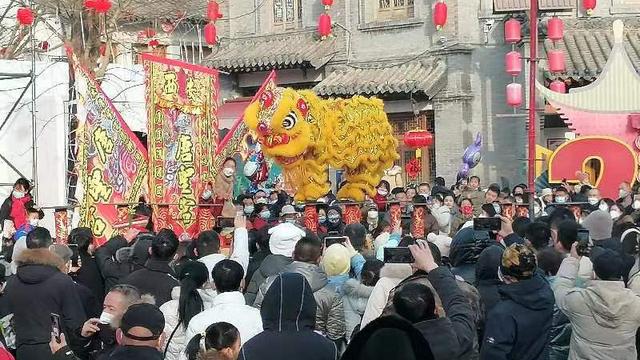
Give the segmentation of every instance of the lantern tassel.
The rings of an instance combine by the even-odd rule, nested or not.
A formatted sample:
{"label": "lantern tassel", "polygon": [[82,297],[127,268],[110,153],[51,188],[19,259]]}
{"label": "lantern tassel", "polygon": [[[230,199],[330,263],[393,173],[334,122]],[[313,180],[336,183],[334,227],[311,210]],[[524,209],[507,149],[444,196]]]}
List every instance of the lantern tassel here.
{"label": "lantern tassel", "polygon": [[416,148],[416,157],[417,159],[421,159],[422,157],[422,151],[419,147],[417,150]]}

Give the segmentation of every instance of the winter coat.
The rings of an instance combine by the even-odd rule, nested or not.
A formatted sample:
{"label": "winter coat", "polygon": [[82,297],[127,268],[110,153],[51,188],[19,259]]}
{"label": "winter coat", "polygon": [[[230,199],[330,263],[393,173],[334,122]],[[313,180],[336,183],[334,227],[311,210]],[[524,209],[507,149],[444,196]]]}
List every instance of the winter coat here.
{"label": "winter coat", "polygon": [[531,279],[518,281],[519,282],[504,285],[499,288],[501,299],[488,314],[480,358],[484,360],[548,360],[549,338],[553,315],[554,296],[548,283],[542,276],[537,273]]}
{"label": "winter coat", "polygon": [[75,355],[71,349],[67,346],[65,346],[57,351],[57,352],[53,354],[52,360],[80,360],[80,358]]}
{"label": "winter coat", "polygon": [[474,344],[476,344],[476,316],[465,295],[460,288],[455,278],[447,267],[439,267],[428,274],[428,279],[442,303],[446,316],[413,324],[423,335],[425,339],[429,344],[436,360],[444,360],[467,359],[474,350]]}
{"label": "winter coat", "polygon": [[407,264],[385,264],[383,268],[380,271],[380,278],[374,287],[370,296],[364,313],[362,318],[361,329],[365,327],[368,323],[381,316],[387,304],[390,292],[404,279],[412,275],[413,272],[411,266]]}
{"label": "winter coat", "polygon": [[169,262],[155,259],[148,259],[145,265],[145,268],[135,271],[126,277],[122,282],[126,284],[132,285],[139,289],[142,294],[150,294],[155,298],[157,307],[172,299],[171,298],[171,293],[174,287],[181,285],[176,278],[173,269],[169,266]]}
{"label": "winter coat", "polygon": [[120,262],[116,260],[116,253],[118,250],[129,246],[124,237],[117,236],[110,239],[96,250],[95,256],[96,262],[105,284],[105,295],[114,285],[121,283],[121,281],[134,271],[142,268],[142,266],[129,262]]}
{"label": "winter coat", "polygon": [[335,344],[321,335],[314,332],[316,305],[311,288],[303,275],[294,273],[284,273],[277,276],[272,285],[265,295],[260,312],[264,327],[264,331],[246,342],[240,351],[239,360],[295,360],[299,359],[312,360],[338,360],[338,354]]}
{"label": "winter coat", "polygon": [[185,340],[185,345],[194,336],[205,331],[208,326],[214,323],[223,321],[232,324],[239,330],[241,341],[243,344],[256,335],[262,332],[263,328],[259,310],[250,306],[245,304],[244,296],[239,291],[221,293],[215,296],[212,300],[211,307],[193,317],[189,323],[186,333]]}
{"label": "winter coat", "polygon": [[430,348],[429,343],[425,340],[420,332],[408,321],[402,318],[395,316],[384,316],[373,321],[366,327],[356,334],[354,338],[343,355],[341,360],[414,360],[431,360],[436,359]]}
{"label": "winter coat", "polygon": [[481,190],[472,190],[468,190],[463,192],[462,197],[469,199],[472,203],[474,211],[474,215],[475,217],[479,216],[482,212],[481,208],[485,201],[485,192]]}
{"label": "winter coat", "polygon": [[[233,252],[228,258],[237,262],[241,265],[246,275],[249,262],[249,256],[248,233],[245,228],[238,228],[234,230]],[[197,261],[204,263],[207,267],[208,273],[211,281],[211,274],[213,269],[218,262],[227,258],[224,254],[214,253],[202,257]]]}
{"label": "winter coat", "polygon": [[344,284],[342,288],[343,294],[342,298],[344,311],[346,338],[350,340],[354,331],[360,324],[370,296],[374,288],[373,286],[367,286],[354,279],[349,279]]}
{"label": "winter coat", "polygon": [[[567,360],[569,356],[570,345],[572,329],[571,324],[568,318],[558,307],[556,302],[553,311],[553,319],[550,333],[550,337],[549,360]],[[555,276],[547,277],[547,278],[552,288],[556,278]]]}
{"label": "winter coat", "polygon": [[585,289],[575,288],[575,281],[578,271],[579,261],[572,256],[564,259],[553,284],[554,293],[556,297],[558,308],[564,312],[570,320],[572,328],[569,359],[636,359],[637,355],[635,340],[636,333],[640,324],[640,298],[630,289],[626,289],[623,281],[612,281],[592,280]]}
{"label": "winter coat", "polygon": [[[0,227],[4,227],[4,220],[10,220],[14,221],[14,226],[16,230],[23,224],[16,224],[14,220],[11,215],[11,211],[13,206],[13,196],[9,195],[4,201],[0,207]],[[24,196],[29,196],[29,199],[24,203],[25,213],[25,219],[26,217],[26,209],[34,206],[34,202],[28,193]]]}
{"label": "winter coat", "polygon": [[452,240],[449,257],[453,267],[452,272],[462,277],[467,281],[471,283],[475,283],[475,266],[482,251],[486,248],[496,243],[495,239],[491,237],[487,231],[476,231],[471,227],[461,229]]}
{"label": "winter coat", "polygon": [[133,360],[131,359],[140,360],[163,360],[163,354],[155,348],[143,346],[118,346],[113,352],[109,358],[109,360]]}
{"label": "winter coat", "polygon": [[259,289],[263,282],[270,276],[277,275],[288,265],[292,262],[291,258],[280,255],[269,254],[263,261],[259,268],[254,273],[246,289],[245,299],[247,304],[254,304]]}
{"label": "winter coat", "polygon": [[[328,286],[329,281],[326,274],[318,265],[294,261],[282,270],[283,273],[297,273],[303,275],[311,287],[317,305],[315,329],[332,340],[337,340],[343,338],[345,334],[345,319],[342,299],[337,293]],[[257,296],[253,306],[260,309],[265,295],[277,277],[276,275],[270,277],[261,285]]]}
{"label": "winter coat", "polygon": [[59,270],[63,265],[61,259],[46,249],[26,249],[17,260],[19,264],[16,276],[9,279],[5,290],[10,310],[14,315],[14,328],[16,336],[17,352],[17,359],[51,359],[52,355],[49,346],[51,335],[51,312],[60,315],[61,327],[66,334],[67,341],[72,341],[74,334],[78,334],[86,318],[80,298],[76,290],[76,285],[70,277]]}
{"label": "winter coat", "polygon": [[85,253],[80,253],[81,267],[76,273],[70,274],[76,282],[85,286],[90,289],[95,296],[97,301],[102,305],[105,295],[104,281],[100,272],[96,259],[90,255]]}
{"label": "winter coat", "polygon": [[[164,344],[165,348],[168,346],[165,359],[171,360],[175,360],[179,359],[179,355],[183,351],[187,344],[185,337],[186,330],[184,325],[178,323],[178,311],[180,292],[180,287],[175,287],[172,292],[172,300],[169,301],[160,306],[160,310],[163,314],[165,319],[165,324],[164,331],[165,341],[169,341],[168,345]],[[213,305],[213,300],[216,295],[216,291],[212,289],[204,289],[198,290],[203,302],[203,310],[210,309]]]}
{"label": "winter coat", "polygon": [[259,268],[266,257],[271,254],[269,250],[264,250],[260,249],[251,256],[245,276],[245,283],[248,284],[256,270]]}

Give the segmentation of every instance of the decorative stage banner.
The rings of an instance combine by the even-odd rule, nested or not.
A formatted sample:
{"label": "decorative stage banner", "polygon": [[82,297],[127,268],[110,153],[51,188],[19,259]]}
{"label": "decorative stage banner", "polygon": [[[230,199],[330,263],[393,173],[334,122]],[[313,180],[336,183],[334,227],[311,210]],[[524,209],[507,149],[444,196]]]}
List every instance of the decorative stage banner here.
{"label": "decorative stage banner", "polygon": [[164,216],[154,216],[154,223],[156,231],[162,228],[171,228],[179,236],[193,238],[200,232],[196,209],[206,184],[213,182],[219,166],[214,165],[214,153],[218,138],[218,126],[217,113],[219,86],[218,72],[213,69],[164,58],[143,54],[142,57],[146,75],[146,94],[148,125],[149,169],[150,203],[166,206],[165,211],[158,211],[158,205],[154,206],[154,215],[164,213]]}
{"label": "decorative stage banner", "polygon": [[[75,85],[78,97],[78,136],[79,150],[77,167],[84,192],[80,213],[80,226],[90,227],[99,246],[119,231],[113,225],[121,221],[120,212],[116,204],[136,204],[142,194],[146,192],[147,164],[147,152],[139,140],[126,124],[119,113],[91,75],[80,64],[71,50],[67,48],[67,55],[73,66],[75,73]],[[133,206],[125,206],[129,212],[133,212]]]}

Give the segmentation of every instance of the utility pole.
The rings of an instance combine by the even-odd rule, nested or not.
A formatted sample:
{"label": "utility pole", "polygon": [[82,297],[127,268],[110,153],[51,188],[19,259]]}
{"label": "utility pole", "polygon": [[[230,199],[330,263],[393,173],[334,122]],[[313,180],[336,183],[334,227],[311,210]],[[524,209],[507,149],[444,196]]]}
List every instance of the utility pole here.
{"label": "utility pole", "polygon": [[529,59],[530,63],[529,80],[529,93],[528,116],[528,187],[531,195],[529,202],[530,214],[534,215],[534,210],[535,178],[536,154],[536,86],[537,60],[538,32],[538,0],[530,0],[530,16],[529,20],[530,30],[530,50]]}

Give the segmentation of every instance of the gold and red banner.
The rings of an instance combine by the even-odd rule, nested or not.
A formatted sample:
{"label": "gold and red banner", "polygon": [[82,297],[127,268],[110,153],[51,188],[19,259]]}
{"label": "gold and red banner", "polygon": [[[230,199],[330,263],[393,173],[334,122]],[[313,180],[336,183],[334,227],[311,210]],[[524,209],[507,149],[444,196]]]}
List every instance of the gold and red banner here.
{"label": "gold and red banner", "polygon": [[67,208],[57,208],[54,210],[55,230],[55,236],[57,244],[68,244],[69,221],[68,212]]}
{"label": "gold and red banner", "polygon": [[196,208],[206,184],[212,182],[215,177],[214,154],[218,138],[218,125],[217,112],[219,88],[219,78],[216,70],[179,61],[143,54],[142,59],[146,74],[146,95],[148,127],[150,203],[155,204],[166,204],[168,208],[162,221],[155,222],[157,231],[162,227],[170,228],[180,236],[196,237],[201,229],[198,223]]}
{"label": "gold and red banner", "polygon": [[[142,144],[129,128],[111,102],[87,70],[83,68],[69,47],[67,53],[75,71],[75,85],[78,97],[78,138],[79,147],[77,168],[80,176],[82,188],[84,192],[80,213],[80,224],[91,228],[99,246],[119,231],[114,227],[119,221],[119,211],[116,204],[137,203],[141,195],[146,192],[147,152]],[[127,207],[129,212],[133,212],[133,207]]]}

